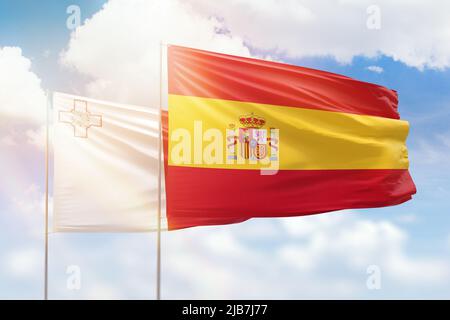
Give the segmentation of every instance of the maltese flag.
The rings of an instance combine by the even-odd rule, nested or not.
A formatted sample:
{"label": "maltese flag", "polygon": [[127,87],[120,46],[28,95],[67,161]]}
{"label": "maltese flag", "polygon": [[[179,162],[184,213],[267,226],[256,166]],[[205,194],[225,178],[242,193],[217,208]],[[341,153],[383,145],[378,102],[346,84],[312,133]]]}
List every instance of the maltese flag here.
{"label": "maltese flag", "polygon": [[[105,102],[59,93],[53,93],[53,122],[54,170],[53,193],[54,200],[53,225],[55,232],[118,232],[151,231],[158,229],[158,164],[159,114],[157,109]],[[166,229],[167,224],[162,216],[162,229]]]}

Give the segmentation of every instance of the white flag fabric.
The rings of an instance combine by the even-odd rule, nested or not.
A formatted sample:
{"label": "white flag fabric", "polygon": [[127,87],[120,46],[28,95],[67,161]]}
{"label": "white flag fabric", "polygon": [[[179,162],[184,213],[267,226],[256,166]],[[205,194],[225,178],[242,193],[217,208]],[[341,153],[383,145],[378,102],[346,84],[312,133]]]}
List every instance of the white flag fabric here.
{"label": "white flag fabric", "polygon": [[[53,195],[54,199],[53,226],[55,232],[132,232],[157,230],[158,182],[158,142],[159,114],[157,109],[110,103],[55,92],[53,98],[54,124],[53,128],[54,164],[54,172]],[[161,224],[163,229],[168,228],[164,216]]]}

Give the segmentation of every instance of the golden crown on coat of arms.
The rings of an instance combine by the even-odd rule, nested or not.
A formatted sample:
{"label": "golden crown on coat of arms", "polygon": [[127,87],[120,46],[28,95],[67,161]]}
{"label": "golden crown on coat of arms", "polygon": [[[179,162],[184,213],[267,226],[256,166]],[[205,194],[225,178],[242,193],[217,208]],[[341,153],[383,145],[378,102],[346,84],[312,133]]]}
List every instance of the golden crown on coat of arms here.
{"label": "golden crown on coat of arms", "polygon": [[267,121],[263,118],[252,113],[251,114],[245,115],[239,117],[239,122],[246,128],[258,129],[264,126],[266,122]]}

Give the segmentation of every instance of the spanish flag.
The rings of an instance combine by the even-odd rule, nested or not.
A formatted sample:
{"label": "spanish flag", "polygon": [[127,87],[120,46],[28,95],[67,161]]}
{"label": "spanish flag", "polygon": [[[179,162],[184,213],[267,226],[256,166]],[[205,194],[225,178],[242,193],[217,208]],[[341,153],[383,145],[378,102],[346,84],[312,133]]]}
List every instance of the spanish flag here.
{"label": "spanish flag", "polygon": [[322,71],[273,62],[228,55],[177,46],[168,46],[168,114],[163,118],[167,217],[169,230],[205,225],[213,225],[235,223],[258,217],[280,217],[308,215],[344,209],[381,207],[400,204],[410,199],[416,190],[408,170],[409,162],[405,143],[409,128],[408,122],[400,119],[397,109],[398,99],[396,92],[381,86]]}

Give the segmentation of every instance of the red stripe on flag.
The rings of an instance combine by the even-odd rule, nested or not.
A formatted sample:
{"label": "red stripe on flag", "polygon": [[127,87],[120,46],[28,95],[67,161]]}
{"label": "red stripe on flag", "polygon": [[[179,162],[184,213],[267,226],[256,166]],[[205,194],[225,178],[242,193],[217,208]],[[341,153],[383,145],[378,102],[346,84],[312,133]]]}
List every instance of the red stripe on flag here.
{"label": "red stripe on flag", "polygon": [[416,190],[408,170],[281,170],[276,175],[262,176],[258,170],[212,169],[168,166],[166,180],[167,214],[169,229],[177,229],[200,225],[221,224],[240,222],[253,217],[282,217],[307,215],[343,209],[378,207],[395,205],[409,200]]}
{"label": "red stripe on flag", "polygon": [[378,116],[399,119],[397,108],[398,102],[397,92],[381,86],[356,80],[345,76],[307,68],[260,60],[228,55],[175,46],[169,46],[168,50],[169,62],[168,69],[170,94],[211,98],[268,104],[358,114]]}

